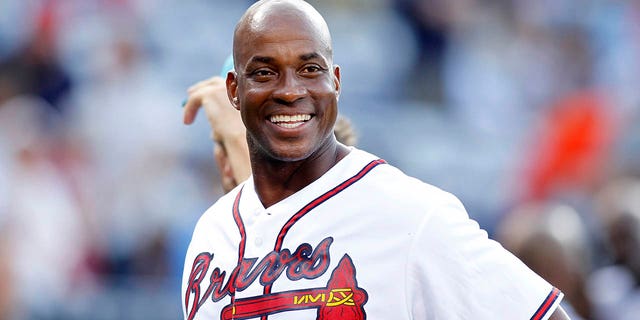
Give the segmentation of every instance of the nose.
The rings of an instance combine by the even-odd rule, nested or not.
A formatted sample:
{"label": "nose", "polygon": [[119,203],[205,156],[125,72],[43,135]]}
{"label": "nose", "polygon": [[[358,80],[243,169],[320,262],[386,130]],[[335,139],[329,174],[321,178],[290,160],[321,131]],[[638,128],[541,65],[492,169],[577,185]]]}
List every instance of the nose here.
{"label": "nose", "polygon": [[273,92],[273,98],[279,103],[289,105],[306,96],[308,92],[303,82],[303,79],[299,78],[295,71],[289,70],[282,73],[276,88]]}

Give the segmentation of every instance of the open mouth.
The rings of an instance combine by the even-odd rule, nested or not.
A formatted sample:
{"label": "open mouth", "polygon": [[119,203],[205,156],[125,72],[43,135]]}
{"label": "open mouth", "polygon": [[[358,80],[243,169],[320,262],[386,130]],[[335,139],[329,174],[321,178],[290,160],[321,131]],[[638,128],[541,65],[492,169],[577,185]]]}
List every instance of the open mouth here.
{"label": "open mouth", "polygon": [[297,115],[272,115],[269,119],[270,122],[278,126],[283,128],[292,129],[300,126],[311,119],[313,117],[309,114],[299,114]]}

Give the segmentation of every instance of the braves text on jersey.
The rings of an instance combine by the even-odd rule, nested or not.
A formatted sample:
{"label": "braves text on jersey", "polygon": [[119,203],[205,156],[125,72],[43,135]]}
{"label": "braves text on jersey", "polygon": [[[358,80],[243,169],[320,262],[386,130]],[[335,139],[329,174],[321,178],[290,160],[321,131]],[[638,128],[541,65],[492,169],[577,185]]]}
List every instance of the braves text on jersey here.
{"label": "braves text on jersey", "polygon": [[378,319],[547,319],[562,299],[562,293],[546,282],[493,240],[469,217],[459,200],[451,194],[411,177],[369,153],[353,148],[350,153],[320,178],[298,192],[268,208],[264,208],[258,198],[251,178],[223,197],[204,213],[197,224],[186,256],[182,290],[182,305],[185,319],[268,319],[277,320],[292,319],[353,320]]}

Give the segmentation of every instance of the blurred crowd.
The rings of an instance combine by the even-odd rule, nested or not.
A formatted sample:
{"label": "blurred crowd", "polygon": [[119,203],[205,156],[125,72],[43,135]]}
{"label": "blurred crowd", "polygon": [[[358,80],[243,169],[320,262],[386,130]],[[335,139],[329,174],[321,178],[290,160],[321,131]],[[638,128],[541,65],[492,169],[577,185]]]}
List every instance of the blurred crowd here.
{"label": "blurred crowd", "polygon": [[[341,112],[350,118],[358,134],[359,147],[379,155],[409,173],[459,196],[471,214],[492,236],[565,293],[565,306],[575,319],[637,319],[640,314],[640,30],[640,0],[327,0],[311,2],[325,15],[334,38],[335,62],[342,66]],[[232,31],[238,18],[253,1],[198,0],[177,1],[125,0],[0,0],[0,319],[180,319],[180,279],[185,251],[196,220],[222,193],[213,158],[208,126],[203,116],[192,126],[183,126],[180,104],[190,84],[218,73],[231,48]]]}

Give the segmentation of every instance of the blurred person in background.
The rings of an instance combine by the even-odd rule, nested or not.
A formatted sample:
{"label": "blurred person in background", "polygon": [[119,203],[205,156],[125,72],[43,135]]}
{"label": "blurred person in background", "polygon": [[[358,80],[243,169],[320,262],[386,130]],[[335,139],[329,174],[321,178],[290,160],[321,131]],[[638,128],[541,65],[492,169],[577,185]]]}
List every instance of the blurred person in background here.
{"label": "blurred person in background", "polygon": [[233,107],[229,101],[227,94],[225,80],[221,77],[215,76],[192,85],[188,90],[188,97],[184,107],[183,123],[192,124],[199,108],[203,108],[211,130],[211,138],[214,144],[214,159],[221,177],[222,186],[225,193],[232,189],[251,175],[251,169],[249,159],[249,150],[246,140],[246,130],[238,113]]}
{"label": "blurred person in background", "polygon": [[444,106],[445,99],[444,92],[444,71],[445,59],[452,33],[456,25],[460,23],[463,16],[475,0],[439,0],[431,1],[409,0],[392,0],[393,7],[407,22],[413,35],[416,46],[416,56],[410,76],[404,85],[407,95],[418,100],[424,100],[439,106]]}
{"label": "blurred person in background", "polygon": [[85,223],[82,201],[71,182],[73,174],[62,167],[54,155],[58,151],[56,141],[61,133],[60,119],[53,114],[53,108],[40,98],[32,96],[18,96],[0,105],[0,140],[6,161],[4,165],[5,176],[11,183],[7,191],[3,235],[11,279],[7,284],[14,284],[9,291],[17,318],[48,318],[63,317],[69,310],[60,307],[75,296],[74,285],[89,275],[84,259],[88,249],[89,229]]}
{"label": "blurred person in background", "polygon": [[640,313],[640,180],[636,177],[626,177],[610,180],[598,193],[596,199],[597,213],[606,234],[609,251],[609,262],[592,273],[588,282],[589,295],[593,302],[597,319],[616,320],[629,320],[636,319]]}
{"label": "blurred person in background", "polygon": [[[6,216],[2,223],[10,259],[3,260],[14,281],[3,283],[2,293],[9,292],[15,318],[62,319],[175,318],[180,310],[165,301],[170,301],[171,269],[170,253],[180,250],[179,273],[182,269],[184,248],[173,249],[178,230],[192,228],[192,222],[184,212],[201,211],[203,201],[217,192],[211,181],[199,178],[201,173],[212,171],[198,165],[199,160],[182,134],[180,125],[174,122],[171,85],[155,54],[167,52],[149,47],[150,35],[146,28],[153,14],[161,14],[137,1],[104,1],[98,2],[45,0],[24,2],[10,1],[0,3],[0,97],[0,216]],[[21,38],[8,46],[3,40],[19,25],[30,32],[17,33]],[[30,266],[26,258],[39,257]],[[176,197],[186,202],[177,206]],[[159,7],[174,9],[171,5]]]}
{"label": "blurred person in background", "polygon": [[[174,242],[179,242],[179,230],[191,222],[186,211],[198,205],[204,195],[216,192],[214,187],[197,190],[201,181],[193,171],[199,169],[196,156],[193,164],[188,153],[189,140],[174,119],[173,102],[176,98],[154,55],[144,24],[146,18],[135,8],[135,3],[126,1],[119,3],[108,2],[106,10],[97,14],[95,19],[82,20],[86,25],[86,41],[95,46],[96,52],[89,51],[83,68],[92,71],[84,75],[85,81],[79,84],[69,100],[69,129],[83,146],[91,165],[90,191],[95,200],[92,216],[99,227],[92,235],[97,245],[93,259],[100,277],[108,280],[101,284],[95,298],[84,301],[87,305],[101,310],[112,318],[133,317],[171,317],[172,306],[163,302],[155,308],[147,310],[149,301],[165,301],[172,283]],[[186,204],[180,205],[176,199],[183,199]]]}
{"label": "blurred person in background", "polygon": [[611,111],[611,105],[606,95],[590,90],[580,90],[563,96],[542,113],[540,124],[533,132],[528,146],[523,150],[525,173],[520,182],[523,187],[522,200],[541,200],[573,194],[592,195],[608,178],[612,156],[612,151],[617,125]]}
{"label": "blurred person in background", "polygon": [[8,81],[17,95],[31,95],[39,97],[46,101],[49,105],[59,111],[63,109],[65,100],[72,90],[72,82],[69,73],[60,63],[57,43],[59,26],[56,1],[47,0],[35,13],[32,29],[29,33],[29,38],[19,47],[14,49],[10,55],[0,59],[0,82]]}
{"label": "blurred person in background", "polygon": [[548,202],[531,202],[517,207],[512,210],[502,219],[497,228],[496,235],[498,241],[508,250],[517,256],[529,267],[565,293],[565,300],[561,302],[571,319],[593,319],[594,314],[586,290],[586,279],[591,270],[592,251],[587,228],[575,209],[567,205]]}

